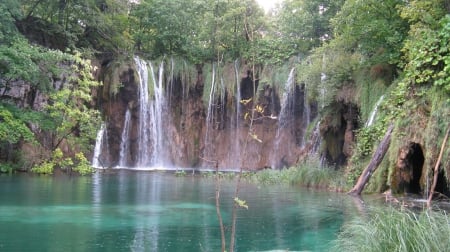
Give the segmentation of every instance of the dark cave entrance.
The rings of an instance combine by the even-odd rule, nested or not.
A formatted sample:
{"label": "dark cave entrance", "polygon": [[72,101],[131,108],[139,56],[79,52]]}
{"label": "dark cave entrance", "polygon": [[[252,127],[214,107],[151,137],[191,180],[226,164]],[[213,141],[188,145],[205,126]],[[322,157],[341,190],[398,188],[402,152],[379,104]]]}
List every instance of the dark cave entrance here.
{"label": "dark cave entrance", "polygon": [[409,144],[401,148],[399,152],[399,156],[397,162],[397,173],[393,189],[394,193],[401,193],[420,194],[424,191],[421,185],[422,176],[423,172],[424,160],[425,162],[424,154],[421,145],[417,143],[411,142]]}
{"label": "dark cave entrance", "polygon": [[421,192],[421,187],[420,182],[422,174],[423,165],[425,160],[423,150],[422,152],[422,147],[417,143],[410,143],[409,148],[409,150],[407,162],[409,170],[410,170],[411,178],[409,185],[405,188],[408,193],[420,194]]}
{"label": "dark cave entrance", "polygon": [[[439,169],[438,177],[435,190],[435,194],[437,192],[441,194],[447,196],[445,197],[450,197],[450,192],[447,179],[443,170],[444,169]],[[434,194],[435,197],[439,195]]]}

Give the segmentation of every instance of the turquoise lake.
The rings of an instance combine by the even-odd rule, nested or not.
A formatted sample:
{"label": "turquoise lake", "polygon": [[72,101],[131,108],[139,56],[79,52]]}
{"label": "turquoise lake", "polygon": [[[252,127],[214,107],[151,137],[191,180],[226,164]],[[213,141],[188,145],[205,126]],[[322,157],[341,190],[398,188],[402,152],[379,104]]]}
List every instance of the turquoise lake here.
{"label": "turquoise lake", "polygon": [[[170,172],[123,171],[97,173],[90,177],[67,176],[7,175],[0,176],[0,251],[220,251],[221,246],[220,233],[215,203],[215,179],[198,175],[176,176]],[[242,182],[239,198],[247,201],[248,210],[242,208],[238,210],[236,242],[236,251],[270,251],[277,250],[300,251],[327,251],[344,223],[357,214],[357,205],[352,198],[344,194],[312,191],[304,188],[288,186],[258,185]],[[221,211],[226,228],[228,245],[230,232],[232,203],[236,182],[229,180],[221,180]]]}

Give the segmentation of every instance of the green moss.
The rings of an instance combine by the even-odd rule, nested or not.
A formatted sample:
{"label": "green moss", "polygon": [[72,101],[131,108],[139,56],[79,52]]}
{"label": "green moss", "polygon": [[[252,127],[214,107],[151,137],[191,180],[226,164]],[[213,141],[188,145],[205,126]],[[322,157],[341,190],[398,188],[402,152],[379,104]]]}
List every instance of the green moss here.
{"label": "green moss", "polygon": [[[120,89],[123,85],[119,77],[125,72],[129,72],[127,71],[131,68],[136,69],[135,65],[128,60],[126,61],[121,60],[117,60],[110,63],[104,72],[103,79],[103,97],[108,99],[113,98],[119,93]],[[138,74],[135,69],[134,74],[134,79],[139,80]]]}

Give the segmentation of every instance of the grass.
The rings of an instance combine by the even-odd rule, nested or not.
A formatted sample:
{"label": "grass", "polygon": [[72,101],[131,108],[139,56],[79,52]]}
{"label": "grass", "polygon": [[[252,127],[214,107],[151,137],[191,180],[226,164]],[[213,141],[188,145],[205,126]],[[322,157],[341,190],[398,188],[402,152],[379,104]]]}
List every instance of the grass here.
{"label": "grass", "polygon": [[345,190],[345,180],[341,171],[337,171],[332,168],[321,166],[315,161],[310,161],[288,169],[276,170],[268,169],[254,173],[249,173],[244,176],[248,181],[261,184],[285,184],[298,185],[308,187],[340,191]]}
{"label": "grass", "polygon": [[369,252],[374,251],[403,251],[407,252],[422,251],[447,251],[450,247],[450,225],[448,215],[442,211],[434,211],[428,210],[418,213],[404,209],[397,209],[390,207],[388,208],[377,208],[370,211],[368,218],[359,217],[351,221],[344,226],[335,243],[333,251],[365,251]]}

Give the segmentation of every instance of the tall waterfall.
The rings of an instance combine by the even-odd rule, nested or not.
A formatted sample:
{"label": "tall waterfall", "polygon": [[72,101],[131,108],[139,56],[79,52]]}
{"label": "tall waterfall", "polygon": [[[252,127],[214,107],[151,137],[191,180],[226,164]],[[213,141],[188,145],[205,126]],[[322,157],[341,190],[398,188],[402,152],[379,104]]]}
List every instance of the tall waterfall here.
{"label": "tall waterfall", "polygon": [[158,79],[156,79],[154,74],[152,65],[150,64],[153,82],[154,98],[150,103],[150,107],[151,129],[152,147],[151,164],[154,166],[164,165],[167,161],[167,157],[164,144],[163,139],[167,134],[163,127],[164,122],[164,117],[166,110],[167,103],[164,94],[163,82],[164,66],[164,62],[162,61],[159,67],[158,75]]}
{"label": "tall waterfall", "polygon": [[129,135],[131,120],[131,114],[130,109],[127,109],[125,116],[125,119],[122,133],[121,138],[120,150],[119,161],[119,167],[126,167],[128,162],[129,146],[130,144],[129,139]]}
{"label": "tall waterfall", "polygon": [[100,159],[101,157],[101,153],[103,145],[104,135],[105,135],[106,127],[104,123],[101,126],[100,130],[97,133],[96,140],[93,157],[92,164],[93,167],[98,168],[102,167]]}
{"label": "tall waterfall", "polygon": [[[160,166],[165,165],[167,160],[163,138],[167,135],[164,127],[165,119],[164,117],[167,104],[164,95],[163,81],[164,65],[162,61],[158,73],[158,78],[155,77],[154,70],[152,64],[140,59],[136,56],[135,60],[139,77],[139,119],[138,144],[138,153],[137,166],[139,167]],[[149,94],[149,83],[148,73],[150,72],[152,81],[153,99],[150,99]]]}
{"label": "tall waterfall", "polygon": [[274,146],[273,147],[273,151],[270,158],[272,167],[278,167],[279,151],[280,145],[282,141],[280,134],[283,129],[288,126],[290,120],[292,120],[291,112],[295,104],[294,96],[295,86],[295,68],[292,68],[288,76],[281,101],[280,100],[281,108],[278,117],[278,126],[275,138]]}
{"label": "tall waterfall", "polygon": [[139,120],[138,143],[139,148],[137,166],[145,166],[150,164],[148,158],[150,154],[149,145],[150,138],[149,133],[149,110],[148,77],[148,73],[147,62],[137,57],[136,56],[135,61],[139,78]]}

